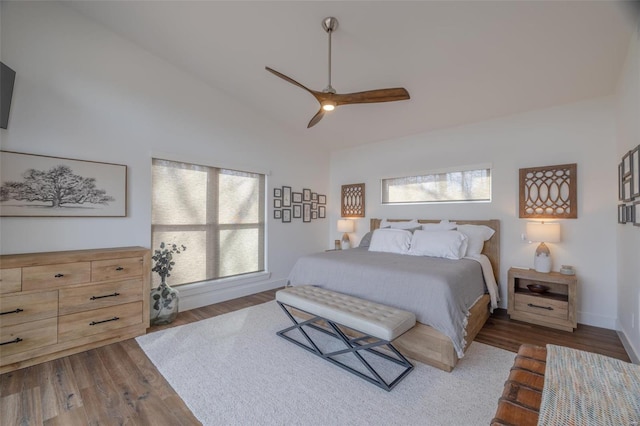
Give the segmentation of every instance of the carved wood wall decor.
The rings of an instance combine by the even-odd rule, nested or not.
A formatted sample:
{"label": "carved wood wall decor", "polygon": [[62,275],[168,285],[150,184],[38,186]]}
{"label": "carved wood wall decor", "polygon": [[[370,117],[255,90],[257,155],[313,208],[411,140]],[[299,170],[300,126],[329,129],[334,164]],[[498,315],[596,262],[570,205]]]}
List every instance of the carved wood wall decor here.
{"label": "carved wood wall decor", "polygon": [[365,186],[364,182],[359,184],[354,184],[342,185],[341,196],[341,217],[365,217]]}
{"label": "carved wood wall decor", "polygon": [[541,167],[525,168],[519,170],[519,189],[520,193],[519,218],[537,218],[542,219],[577,218],[577,163]]}

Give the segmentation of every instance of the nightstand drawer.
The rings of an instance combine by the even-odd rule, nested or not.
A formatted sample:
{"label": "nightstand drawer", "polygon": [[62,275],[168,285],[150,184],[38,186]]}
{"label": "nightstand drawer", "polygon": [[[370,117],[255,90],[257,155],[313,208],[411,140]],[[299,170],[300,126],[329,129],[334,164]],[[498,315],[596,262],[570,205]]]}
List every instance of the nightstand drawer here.
{"label": "nightstand drawer", "polygon": [[89,282],[91,277],[91,268],[89,262],[79,262],[75,263],[70,263],[27,267],[23,268],[22,291],[52,289],[64,286]]}
{"label": "nightstand drawer", "polygon": [[59,310],[61,316],[79,312],[118,305],[142,300],[142,286],[139,279],[133,279],[100,284],[83,286],[79,287],[71,287],[59,290],[60,294]]}
{"label": "nightstand drawer", "polygon": [[3,328],[7,326],[29,322],[58,316],[58,290],[51,290],[53,291],[26,294],[6,295],[0,299],[0,311],[2,315],[0,323]]}
{"label": "nightstand drawer", "polygon": [[132,325],[143,323],[142,306],[142,301],[93,310],[69,315],[59,316],[58,341],[63,342],[103,333],[107,333],[114,330],[114,335],[117,335],[117,329],[126,327]]}
{"label": "nightstand drawer", "polygon": [[515,311],[530,313],[531,314],[542,315],[546,317],[556,318],[566,320],[568,317],[568,304],[566,301],[554,300],[554,299],[537,296],[515,293]]}

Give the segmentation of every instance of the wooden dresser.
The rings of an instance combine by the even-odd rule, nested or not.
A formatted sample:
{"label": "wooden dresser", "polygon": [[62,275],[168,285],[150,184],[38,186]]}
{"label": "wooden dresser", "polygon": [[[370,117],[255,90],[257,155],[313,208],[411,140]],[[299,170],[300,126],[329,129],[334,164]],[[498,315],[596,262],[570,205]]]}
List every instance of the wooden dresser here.
{"label": "wooden dresser", "polygon": [[9,255],[0,256],[0,374],[144,334],[149,325],[150,251],[141,247],[116,248]]}

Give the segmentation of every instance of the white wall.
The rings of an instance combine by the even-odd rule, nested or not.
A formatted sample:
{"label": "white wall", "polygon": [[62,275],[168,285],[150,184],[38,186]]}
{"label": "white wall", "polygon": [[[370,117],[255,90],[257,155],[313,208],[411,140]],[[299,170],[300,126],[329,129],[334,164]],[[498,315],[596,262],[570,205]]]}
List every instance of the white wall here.
{"label": "white wall", "polygon": [[[618,325],[628,352],[635,354],[635,362],[640,363],[640,261],[640,228],[627,224],[617,226],[617,266],[618,278],[617,282],[618,292]],[[617,93],[617,162],[621,161],[622,156],[630,150],[640,144],[640,20],[635,35],[631,41],[628,55],[624,70],[619,81]]]}
{"label": "white wall", "polygon": [[[414,136],[332,153],[331,172],[332,203],[339,203],[338,190],[342,184],[366,182],[366,219],[357,220],[357,238],[361,237],[369,229],[368,218],[501,219],[501,272],[499,276],[502,306],[506,306],[507,272],[510,265],[532,267],[535,244],[522,243],[520,236],[525,230],[526,220],[518,218],[518,168],[570,163],[578,163],[578,219],[562,220],[562,243],[550,244],[555,271],[561,263],[575,265],[579,279],[578,296],[578,322],[609,328],[615,328],[617,303],[616,286],[616,229],[617,167],[615,147],[615,128],[613,99],[606,98],[533,112]],[[463,165],[492,163],[492,203],[395,206],[381,206],[380,201],[380,178],[398,176]],[[340,238],[333,226],[330,239]],[[332,216],[331,223],[335,223],[337,216]]]}
{"label": "white wall", "polygon": [[[298,255],[325,249],[328,219],[303,224],[299,219],[288,225],[272,219],[273,186],[290,185],[298,192],[305,186],[321,193],[328,193],[329,156],[299,144],[292,144],[292,138],[272,123],[235,102],[220,91],[207,85],[62,5],[45,2],[1,2],[1,60],[17,71],[9,127],[0,133],[2,150],[124,164],[128,166],[128,210],[126,218],[0,218],[0,254],[137,245],[150,247],[151,211],[151,156],[160,153],[209,165],[272,172],[268,179],[268,268],[272,277],[250,284],[256,289],[281,285]],[[223,285],[227,297],[237,296],[237,286]],[[199,295],[198,304],[212,301]],[[196,300],[181,305],[193,307]]]}

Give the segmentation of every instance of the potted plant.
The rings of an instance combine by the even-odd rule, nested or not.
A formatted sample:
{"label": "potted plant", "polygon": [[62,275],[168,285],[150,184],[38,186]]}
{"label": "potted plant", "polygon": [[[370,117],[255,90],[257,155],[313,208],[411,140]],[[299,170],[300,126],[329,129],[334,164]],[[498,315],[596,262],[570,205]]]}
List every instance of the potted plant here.
{"label": "potted plant", "polygon": [[152,259],[155,262],[151,272],[157,272],[161,279],[161,283],[158,287],[151,290],[151,308],[150,319],[151,325],[159,325],[171,323],[177,316],[178,312],[179,294],[177,290],[170,287],[166,281],[167,277],[171,276],[170,272],[175,264],[173,257],[174,254],[179,254],[187,248],[183,245],[167,244],[161,241],[160,248],[155,250]]}

